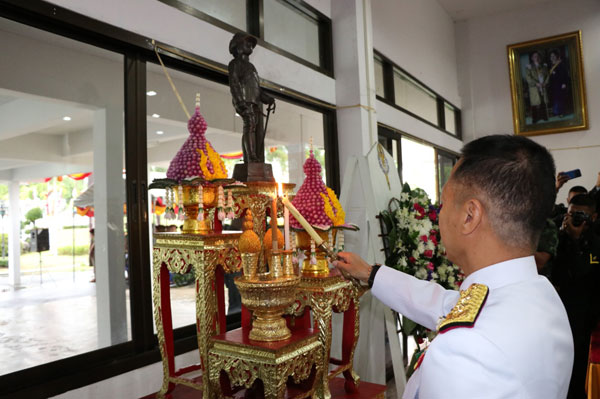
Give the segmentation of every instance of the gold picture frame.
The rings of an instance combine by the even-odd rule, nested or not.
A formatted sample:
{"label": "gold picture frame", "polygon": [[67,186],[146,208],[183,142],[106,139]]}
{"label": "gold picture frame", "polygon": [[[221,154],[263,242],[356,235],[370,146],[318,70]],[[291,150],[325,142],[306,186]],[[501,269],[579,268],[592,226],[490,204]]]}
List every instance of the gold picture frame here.
{"label": "gold picture frame", "polygon": [[588,129],[588,121],[583,67],[581,31],[576,31],[555,36],[508,45],[507,49],[509,65],[514,130],[516,135],[538,135],[583,130]]}

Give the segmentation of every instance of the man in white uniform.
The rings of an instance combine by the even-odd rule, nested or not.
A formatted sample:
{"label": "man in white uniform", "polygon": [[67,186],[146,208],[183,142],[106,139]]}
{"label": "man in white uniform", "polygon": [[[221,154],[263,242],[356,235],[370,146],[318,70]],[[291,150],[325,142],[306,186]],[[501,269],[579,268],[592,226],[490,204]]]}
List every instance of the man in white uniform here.
{"label": "man in white uniform", "polygon": [[526,138],[519,136],[487,136],[471,142],[463,148],[462,155],[442,193],[443,208],[440,214],[440,232],[450,260],[461,267],[466,277],[459,292],[447,290],[432,282],[423,281],[385,266],[370,266],[356,254],[343,252],[334,264],[360,280],[368,282],[374,295],[387,305],[418,323],[439,333],[433,340],[408,383],[403,397],[424,399],[491,398],[564,399],[567,393],[573,360],[573,341],[566,313],[557,293],[545,277],[538,276],[533,254],[546,219],[555,201],[555,169],[553,159],[546,149]]}

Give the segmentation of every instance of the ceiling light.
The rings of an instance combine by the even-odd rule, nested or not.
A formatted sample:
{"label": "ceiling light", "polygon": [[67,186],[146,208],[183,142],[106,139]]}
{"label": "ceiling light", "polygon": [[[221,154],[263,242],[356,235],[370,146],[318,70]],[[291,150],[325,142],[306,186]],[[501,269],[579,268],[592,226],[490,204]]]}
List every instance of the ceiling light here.
{"label": "ceiling light", "polygon": [[151,91],[147,91],[147,95],[150,96],[154,96],[158,93],[156,91],[150,90]]}
{"label": "ceiling light", "polygon": [[64,116],[62,119],[65,121],[70,121],[72,118],[69,116]]}
{"label": "ceiling light", "polygon": [[153,118],[160,118],[160,115],[155,113],[151,115]]}
{"label": "ceiling light", "polygon": [[235,116],[240,117],[242,116],[240,114],[236,112],[235,115]]}
{"label": "ceiling light", "polygon": [[160,135],[164,134],[164,132],[160,130],[159,130],[155,132],[157,133],[156,134]]}

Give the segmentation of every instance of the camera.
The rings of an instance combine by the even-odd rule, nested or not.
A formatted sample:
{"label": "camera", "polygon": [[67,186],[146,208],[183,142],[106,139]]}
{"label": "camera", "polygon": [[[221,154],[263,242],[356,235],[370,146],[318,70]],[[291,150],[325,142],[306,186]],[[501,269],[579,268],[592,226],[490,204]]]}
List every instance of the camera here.
{"label": "camera", "polygon": [[582,225],[585,221],[586,222],[591,225],[592,221],[591,216],[581,211],[576,211],[571,213],[571,223],[574,227],[578,227]]}

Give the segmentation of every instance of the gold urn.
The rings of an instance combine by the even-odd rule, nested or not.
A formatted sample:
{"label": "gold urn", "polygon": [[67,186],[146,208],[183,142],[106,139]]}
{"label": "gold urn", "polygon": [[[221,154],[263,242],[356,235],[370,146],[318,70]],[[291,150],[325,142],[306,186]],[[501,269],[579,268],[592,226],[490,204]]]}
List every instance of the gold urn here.
{"label": "gold urn", "polygon": [[[329,275],[329,263],[325,252],[317,247],[315,248],[316,252],[316,264],[311,264],[311,237],[305,230],[295,232],[297,247],[304,252],[305,257],[302,268],[302,273],[304,276],[315,277],[321,277]],[[317,232],[322,239],[327,243],[329,239],[329,232],[325,231],[317,230]],[[335,236],[336,230],[331,230],[332,234],[334,234],[334,240]]]}
{"label": "gold urn", "polygon": [[250,339],[258,341],[267,341],[267,342],[284,340],[291,337],[291,333],[282,314],[296,300],[296,289],[300,281],[300,277],[296,275],[288,275],[275,279],[273,279],[270,273],[263,273],[256,276],[256,279],[250,280],[243,276],[237,277],[234,282],[238,288],[242,298],[242,302],[253,314],[252,328],[249,334]]}
{"label": "gold urn", "polygon": [[[217,187],[202,187],[203,196],[202,201],[203,205],[203,209],[200,208],[199,187],[194,185],[182,185],[183,200],[182,202],[184,207],[185,217],[182,229],[183,233],[200,234],[208,234],[211,230],[211,224],[206,211],[205,210],[215,206],[217,201]],[[205,212],[205,216],[202,221],[197,219],[200,211]]]}

